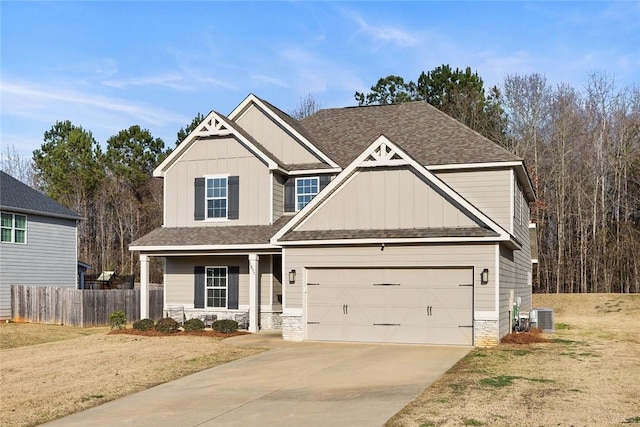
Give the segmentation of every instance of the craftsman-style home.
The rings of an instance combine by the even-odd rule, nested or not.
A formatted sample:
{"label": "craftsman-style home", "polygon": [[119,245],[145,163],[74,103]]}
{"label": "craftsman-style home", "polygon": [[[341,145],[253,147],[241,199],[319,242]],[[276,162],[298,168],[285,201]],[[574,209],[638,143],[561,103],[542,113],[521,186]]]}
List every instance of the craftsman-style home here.
{"label": "craftsman-style home", "polygon": [[[181,305],[187,318],[216,314],[218,318],[248,319],[248,330],[281,328],[284,339],[475,345],[492,345],[509,332],[512,300],[520,298],[522,311],[531,306],[531,259],[528,204],[535,198],[523,160],[426,103],[414,102],[390,105],[326,109],[299,121],[252,94],[227,116],[213,111],[153,172],[164,180],[164,225],[131,244],[130,250],[140,252],[142,293],[147,292],[149,256],[164,259],[165,305]],[[148,311],[143,298],[143,318]]]}

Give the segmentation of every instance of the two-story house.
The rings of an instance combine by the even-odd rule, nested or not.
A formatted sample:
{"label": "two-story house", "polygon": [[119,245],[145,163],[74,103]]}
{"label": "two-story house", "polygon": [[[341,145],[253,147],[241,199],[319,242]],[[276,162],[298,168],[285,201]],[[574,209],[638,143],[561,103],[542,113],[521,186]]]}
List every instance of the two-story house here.
{"label": "two-story house", "polygon": [[77,224],[81,216],[0,170],[0,208],[1,212],[0,249],[0,319],[11,319],[11,285],[32,285],[66,287],[76,288],[80,268],[77,262]]}
{"label": "two-story house", "polygon": [[[130,250],[140,252],[142,291],[147,293],[149,256],[164,259],[165,304],[182,304],[189,318],[214,313],[220,318],[249,314],[249,330],[281,328],[284,339],[478,345],[492,345],[509,332],[510,298],[521,298],[523,311],[531,305],[531,268],[528,203],[535,198],[523,160],[426,103],[416,102],[391,105],[326,109],[299,121],[251,94],[227,116],[212,112],[153,173],[164,180],[164,225],[131,244]],[[143,300],[142,314],[149,313]]]}

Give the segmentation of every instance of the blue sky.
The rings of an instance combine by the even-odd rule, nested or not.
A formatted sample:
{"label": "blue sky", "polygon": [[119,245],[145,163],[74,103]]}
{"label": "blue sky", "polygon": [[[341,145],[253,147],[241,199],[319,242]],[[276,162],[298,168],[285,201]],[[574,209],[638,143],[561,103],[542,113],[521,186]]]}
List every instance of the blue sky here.
{"label": "blue sky", "polygon": [[394,74],[411,80],[443,63],[462,68],[470,65],[485,80],[485,87],[500,85],[507,74],[543,73],[551,84],[566,82],[581,90],[591,72],[608,72],[620,87],[640,84],[640,2],[168,2],[4,2],[0,3],[1,30],[0,140],[2,154],[10,144],[27,157],[43,143],[43,134],[58,120],[69,120],[91,131],[104,149],[109,136],[136,123],[173,147],[178,129],[187,125],[198,111],[205,114],[212,110],[227,114],[252,92],[289,113],[308,92],[325,108],[354,105],[354,91],[365,91],[381,77]]}

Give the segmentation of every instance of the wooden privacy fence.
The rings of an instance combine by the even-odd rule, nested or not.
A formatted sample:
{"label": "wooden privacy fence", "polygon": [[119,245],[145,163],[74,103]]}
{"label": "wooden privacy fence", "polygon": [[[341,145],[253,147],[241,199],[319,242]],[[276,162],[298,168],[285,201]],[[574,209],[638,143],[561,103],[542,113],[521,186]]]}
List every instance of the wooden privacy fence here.
{"label": "wooden privacy fence", "polygon": [[[101,326],[109,325],[109,315],[115,311],[122,311],[126,313],[128,322],[133,322],[140,319],[140,289],[118,290],[80,290],[71,288],[36,286],[11,285],[11,305],[12,321],[51,324],[59,324],[83,327]],[[154,289],[149,291],[149,318],[157,320],[163,317],[163,289]]]}

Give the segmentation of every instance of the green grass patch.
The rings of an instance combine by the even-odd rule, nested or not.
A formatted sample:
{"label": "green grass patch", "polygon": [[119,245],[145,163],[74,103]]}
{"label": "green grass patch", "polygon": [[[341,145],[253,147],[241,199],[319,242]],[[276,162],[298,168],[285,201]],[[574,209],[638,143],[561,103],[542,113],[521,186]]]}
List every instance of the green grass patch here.
{"label": "green grass patch", "polygon": [[640,424],[640,416],[635,416],[637,417],[632,417],[625,420],[624,423],[633,424]]}
{"label": "green grass patch", "polygon": [[533,351],[529,350],[504,350],[516,356],[525,356],[533,353]]}
{"label": "green grass patch", "polygon": [[559,338],[554,338],[551,340],[553,343],[560,344],[570,345],[577,344],[582,344],[581,342],[577,341]]}
{"label": "green grass patch", "polygon": [[448,386],[455,392],[461,392],[463,391],[467,388],[467,384],[453,383]]}
{"label": "green grass patch", "polygon": [[571,329],[570,325],[565,323],[555,323],[555,329],[558,330],[567,330]]}
{"label": "green grass patch", "polygon": [[513,381],[519,379],[525,379],[519,376],[514,376],[503,375],[495,377],[480,379],[481,384],[496,388],[501,388],[507,386],[512,385]]}
{"label": "green grass patch", "polygon": [[475,419],[471,418],[472,419],[464,419],[463,421],[463,425],[468,426],[481,426],[485,424]]}
{"label": "green grass patch", "polygon": [[500,388],[512,385],[515,380],[525,380],[533,382],[544,383],[553,383],[554,380],[542,378],[529,378],[518,376],[501,375],[494,377],[481,379],[480,383],[487,386],[496,388]]}
{"label": "green grass patch", "polygon": [[420,427],[436,427],[436,424],[428,422],[426,423],[420,424]]}
{"label": "green grass patch", "polygon": [[86,396],[81,399],[82,402],[85,402],[91,400],[97,399],[101,399],[105,397],[104,395],[101,395],[97,394],[99,395],[94,395]]}

